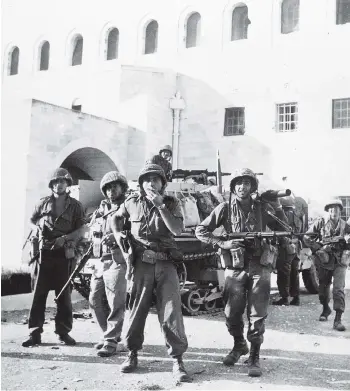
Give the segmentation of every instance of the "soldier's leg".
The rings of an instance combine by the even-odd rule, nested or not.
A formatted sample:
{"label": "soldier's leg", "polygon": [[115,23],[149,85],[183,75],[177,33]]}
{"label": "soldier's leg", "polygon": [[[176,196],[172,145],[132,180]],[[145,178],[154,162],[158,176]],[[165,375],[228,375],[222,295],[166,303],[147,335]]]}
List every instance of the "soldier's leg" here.
{"label": "soldier's leg", "polygon": [[183,353],[187,350],[188,344],[184,326],[183,317],[181,309],[181,301],[179,285],[179,281],[176,269],[174,265],[171,261],[157,261],[155,270],[156,284],[157,309],[159,322],[165,338],[166,345],[168,349],[168,353],[173,359],[173,373],[178,382],[190,382],[191,380],[185,369],[182,357]]}
{"label": "soldier's leg", "polygon": [[233,366],[239,359],[243,355],[248,353],[249,349],[243,335],[244,331],[243,315],[246,307],[246,296],[248,280],[248,274],[243,270],[233,270],[225,269],[225,281],[223,298],[225,305],[225,311],[226,325],[229,332],[234,338],[234,344],[233,348],[227,356],[223,360],[223,365]]}
{"label": "soldier's leg", "polygon": [[281,248],[278,256],[276,265],[277,271],[277,284],[279,292],[281,298],[278,300],[273,302],[272,304],[277,305],[289,305],[289,299],[288,301],[290,287],[290,283],[291,267],[292,261],[289,259],[285,249]]}
{"label": "soldier's leg", "polygon": [[[72,291],[70,287],[67,287],[57,302],[57,311],[55,319],[55,331],[61,338],[65,338],[72,329],[73,323],[73,319],[71,297],[71,293]],[[64,285],[68,280],[70,275],[71,267],[71,262],[65,258],[64,251],[58,252],[54,256],[53,262],[55,266],[55,291],[56,295],[60,292]],[[62,341],[68,344],[75,344],[75,341],[68,336],[66,341]]]}
{"label": "soldier's leg", "polygon": [[333,274],[333,308],[336,312],[336,315],[333,326],[335,330],[341,331],[345,331],[345,326],[341,322],[341,318],[343,313],[345,309],[345,292],[344,294],[345,284],[346,272],[347,266],[336,265]]}
{"label": "soldier's leg", "polygon": [[44,252],[40,262],[38,266],[36,279],[34,287],[34,291],[33,300],[30,311],[29,316],[28,322],[29,332],[31,336],[35,336],[34,337],[38,343],[40,339],[40,335],[43,331],[43,327],[45,319],[45,311],[47,298],[50,288],[49,284],[51,283],[53,276],[52,269],[52,265],[49,259],[46,258],[46,254]]}
{"label": "soldier's leg", "polygon": [[121,335],[124,320],[126,296],[126,281],[125,277],[126,273],[126,264],[120,252],[119,264],[113,259],[110,261],[105,261],[110,263],[108,268],[104,272],[103,276],[105,284],[105,289],[110,312],[107,319],[107,328],[104,333],[104,341],[105,346],[109,346],[116,347]]}
{"label": "soldier's leg", "polygon": [[141,261],[141,256],[137,256],[136,263],[134,269],[134,278],[129,301],[129,310],[130,310],[128,326],[125,340],[128,350],[133,351],[141,350],[144,339],[144,329],[146,320],[152,301],[152,295],[155,282],[155,266]]}
{"label": "soldier's leg", "polygon": [[188,345],[184,327],[182,311],[181,310],[181,301],[178,276],[176,269],[172,262],[168,261],[157,261],[155,270],[156,276],[156,286],[157,308],[159,322],[165,338],[168,353],[172,358],[183,354],[187,349]]}
{"label": "soldier's leg", "polygon": [[250,263],[249,276],[248,303],[247,308],[247,314],[249,325],[247,337],[250,342],[259,345],[263,343],[263,337],[265,330],[265,320],[267,316],[267,310],[269,302],[271,283],[271,267],[262,265],[257,261],[254,260]]}
{"label": "soldier's leg", "polygon": [[152,301],[152,295],[155,282],[155,265],[153,265],[143,262],[140,255],[137,255],[134,270],[134,275],[132,288],[130,294],[128,308],[130,309],[128,326],[125,339],[126,345],[129,351],[128,358],[121,364],[121,371],[126,373],[134,371],[138,364],[137,352],[142,348],[144,337],[144,329],[146,320]]}
{"label": "soldier's leg", "polygon": [[90,287],[89,301],[90,309],[94,318],[98,324],[103,334],[107,328],[107,320],[108,314],[105,306],[103,302],[105,291],[105,286],[103,276],[92,274],[91,280]]}
{"label": "soldier's leg", "polygon": [[300,291],[299,270],[298,271],[299,263],[299,259],[296,255],[291,264],[290,279],[290,296],[294,298],[293,299],[290,303],[292,305],[300,305],[300,298],[299,300]]}
{"label": "soldier's leg", "polygon": [[330,288],[332,281],[333,272],[332,270],[328,270],[320,266],[318,270],[319,276],[319,300],[323,307],[322,313],[321,314],[319,318],[320,321],[326,321],[331,312],[331,310],[329,306],[330,298]]}

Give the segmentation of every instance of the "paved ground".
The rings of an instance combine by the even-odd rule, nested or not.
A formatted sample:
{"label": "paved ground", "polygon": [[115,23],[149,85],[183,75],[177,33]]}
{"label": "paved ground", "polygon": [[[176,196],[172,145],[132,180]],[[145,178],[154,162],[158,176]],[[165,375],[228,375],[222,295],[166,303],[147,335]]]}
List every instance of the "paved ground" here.
{"label": "paved ground", "polygon": [[[120,374],[119,366],[127,354],[121,350],[116,356],[106,359],[97,357],[93,345],[99,336],[96,325],[91,319],[83,318],[75,319],[72,335],[80,343],[75,347],[67,347],[58,344],[53,331],[53,308],[49,308],[47,315],[47,323],[43,337],[44,344],[40,347],[22,348],[20,343],[27,335],[27,326],[22,324],[28,313],[27,307],[30,300],[24,297],[2,298],[5,303],[7,311],[2,311],[2,390],[102,390],[111,389],[130,390],[197,389],[224,390],[228,389],[243,390],[317,390],[350,389],[350,273],[348,273],[347,284],[347,310],[344,319],[349,331],[341,333],[332,330],[333,313],[330,321],[323,323],[317,321],[320,311],[317,296],[303,293],[301,307],[270,307],[265,341],[263,345],[262,354],[263,377],[259,379],[252,379],[247,376],[243,359],[233,368],[224,367],[221,363],[222,358],[232,347],[232,339],[227,333],[222,312],[211,316],[185,317],[185,324],[190,346],[185,356],[186,366],[194,380],[191,384],[176,385],[171,375],[171,362],[167,356],[155,313],[151,313],[148,318],[145,333],[145,345],[140,357],[140,367],[136,374]],[[88,314],[86,301],[77,301],[74,305],[76,311],[81,314]]]}

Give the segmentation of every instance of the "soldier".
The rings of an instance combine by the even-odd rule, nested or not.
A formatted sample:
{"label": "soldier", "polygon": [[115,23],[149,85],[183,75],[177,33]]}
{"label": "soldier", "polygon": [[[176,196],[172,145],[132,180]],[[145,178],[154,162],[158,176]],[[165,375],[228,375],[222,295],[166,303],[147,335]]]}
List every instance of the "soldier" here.
{"label": "soldier", "polygon": [[[298,239],[293,239],[291,240],[285,240],[279,247],[279,251],[276,268],[277,268],[277,285],[281,299],[272,302],[273,305],[283,305],[287,306],[289,305],[300,306],[300,298],[299,271],[298,269],[300,257],[301,244]],[[283,210],[288,220],[288,225],[292,228],[294,232],[298,233],[302,232],[303,220],[296,214],[294,197],[291,196],[283,198],[282,205]],[[289,296],[293,297],[289,304]]]}
{"label": "soldier", "polygon": [[[39,261],[33,265],[35,279],[33,300],[29,316],[29,326],[30,334],[29,339],[23,342],[21,346],[28,347],[41,343],[41,335],[45,318],[45,310],[47,297],[50,290],[54,289],[57,296],[67,281],[72,270],[75,255],[74,250],[75,243],[82,237],[81,227],[85,224],[85,217],[82,204],[67,194],[67,187],[72,185],[72,177],[66,169],[60,168],[55,170],[49,181],[49,187],[52,192],[50,196],[43,198],[35,208],[30,220],[35,229],[39,228],[40,250]],[[76,345],[75,340],[67,334],[71,331],[73,322],[71,298],[71,289],[67,288],[57,301],[57,313],[55,319],[55,333],[58,334],[59,340],[67,345]]]}
{"label": "soldier", "polygon": [[[341,244],[341,237],[350,244],[350,225],[340,218],[343,207],[341,200],[337,199],[331,199],[325,206],[325,210],[328,214],[327,218],[319,218],[311,225],[307,233],[315,233],[319,234],[320,242],[313,237],[309,236],[304,236],[304,244],[309,247],[316,256],[317,267],[319,275],[319,300],[323,307],[322,313],[319,318],[320,321],[326,321],[332,312],[329,306],[330,298],[330,287],[333,278],[333,308],[336,312],[333,328],[338,331],[345,331],[345,327],[341,322],[341,318],[345,308],[345,296],[344,292],[345,284],[346,270],[350,260],[350,256],[349,245]],[[331,242],[332,238],[336,238],[332,244]]]}
{"label": "soldier", "polygon": [[[98,349],[97,355],[101,357],[108,357],[114,355],[117,350],[117,345],[120,340],[124,319],[126,292],[126,263],[121,251],[116,242],[110,227],[110,215],[104,219],[103,216],[112,210],[118,210],[120,206],[125,200],[125,196],[128,186],[126,178],[117,171],[109,171],[101,180],[100,187],[102,194],[107,198],[101,201],[100,207],[95,214],[95,218],[102,218],[102,224],[101,228],[103,237],[102,246],[102,257],[96,260],[94,263],[89,300],[91,310],[103,334],[103,339],[94,346]],[[104,301],[106,296],[109,309]]]}
{"label": "soldier", "polygon": [[172,157],[172,149],[170,145],[165,145],[161,150],[160,148],[159,154],[154,156],[146,162],[146,164],[148,163],[160,165],[163,169],[165,173],[167,181],[170,182],[172,181],[172,165],[170,161]]}
{"label": "soldier", "polygon": [[131,223],[131,240],[134,253],[134,277],[129,300],[130,318],[125,340],[130,354],[121,367],[121,371],[126,373],[134,371],[138,364],[138,351],[143,347],[145,322],[152,302],[152,293],[155,289],[157,310],[159,320],[165,339],[169,354],[173,359],[173,374],[179,382],[187,382],[192,381],[185,369],[182,357],[188,346],[181,309],[181,302],[177,272],[173,260],[180,258],[173,235],[179,235],[183,229],[183,218],[179,203],[176,198],[163,195],[167,183],[164,171],[160,166],[147,163],[139,175],[140,193],[131,195],[112,217],[112,229],[118,243],[121,239],[121,224],[126,217]]}
{"label": "soldier", "polygon": [[[196,237],[203,242],[213,245],[219,248],[222,256],[225,260],[225,275],[224,296],[226,325],[230,334],[234,337],[234,346],[230,353],[224,358],[223,363],[232,366],[238,361],[241,355],[245,355],[250,351],[243,335],[244,327],[243,316],[246,305],[249,324],[247,339],[251,342],[250,355],[248,361],[248,375],[256,377],[262,374],[259,361],[259,354],[265,330],[265,322],[269,300],[271,274],[278,250],[266,241],[248,243],[243,245],[232,240],[223,240],[219,237],[214,236],[213,232],[216,228],[224,227],[227,234],[234,232],[263,232],[267,226],[274,231],[282,228],[267,212],[275,213],[271,205],[252,199],[251,194],[257,191],[258,181],[255,174],[248,168],[236,170],[230,182],[230,201],[222,203],[214,209],[208,217],[196,227]],[[276,216],[286,222],[286,218],[278,201],[276,201]]]}

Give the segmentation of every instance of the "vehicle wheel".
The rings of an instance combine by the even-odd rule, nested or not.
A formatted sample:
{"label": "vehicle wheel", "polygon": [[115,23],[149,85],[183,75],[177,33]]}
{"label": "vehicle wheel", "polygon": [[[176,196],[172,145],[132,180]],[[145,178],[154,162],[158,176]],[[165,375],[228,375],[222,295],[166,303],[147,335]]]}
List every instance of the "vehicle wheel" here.
{"label": "vehicle wheel", "polygon": [[203,305],[204,310],[208,311],[212,310],[216,308],[216,300],[211,300],[213,301],[205,302]]}
{"label": "vehicle wheel", "polygon": [[313,263],[309,270],[308,269],[302,270],[302,276],[305,288],[307,289],[309,293],[313,294],[317,294],[319,291],[319,281],[318,272],[314,264]]}
{"label": "vehicle wheel", "polygon": [[199,312],[201,305],[199,304],[194,303],[195,298],[196,299],[200,299],[201,297],[199,291],[195,290],[191,290],[193,291],[190,291],[186,294],[182,296],[184,305],[188,308],[184,308],[185,315],[186,314],[191,315],[191,314]]}

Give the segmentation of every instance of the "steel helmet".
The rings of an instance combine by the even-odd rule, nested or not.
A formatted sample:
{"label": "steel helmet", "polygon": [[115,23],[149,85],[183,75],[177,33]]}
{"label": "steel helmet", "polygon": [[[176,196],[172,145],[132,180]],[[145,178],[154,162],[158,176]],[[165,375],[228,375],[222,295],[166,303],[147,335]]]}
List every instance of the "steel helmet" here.
{"label": "steel helmet", "polygon": [[243,177],[249,177],[251,180],[252,185],[251,188],[251,193],[257,191],[258,187],[258,180],[254,172],[251,170],[247,168],[242,168],[240,169],[236,169],[232,175],[231,177],[230,184],[230,191],[233,192],[236,184],[237,180]]}
{"label": "steel helmet", "polygon": [[52,182],[58,179],[65,179],[67,182],[68,186],[70,186],[73,184],[73,180],[71,175],[70,174],[66,169],[62,168],[59,168],[54,170],[50,177],[49,183],[49,187],[51,190],[52,186]]}
{"label": "steel helmet", "polygon": [[335,205],[339,206],[341,211],[343,210],[343,205],[341,200],[337,198],[333,198],[335,199],[330,199],[325,205],[324,210],[327,211],[330,206],[334,206]]}
{"label": "steel helmet", "polygon": [[110,171],[104,175],[100,183],[100,189],[102,193],[106,198],[107,196],[105,190],[106,185],[111,183],[114,182],[119,182],[123,189],[124,194],[127,191],[128,187],[127,179],[121,174],[117,171]]}
{"label": "steel helmet", "polygon": [[142,186],[143,178],[146,174],[150,174],[151,173],[159,175],[161,179],[163,184],[163,188],[165,187],[167,182],[166,178],[165,173],[162,167],[156,164],[148,163],[147,162],[140,172],[139,175],[138,181],[141,188],[142,190]]}
{"label": "steel helmet", "polygon": [[172,156],[172,147],[169,145],[165,145],[164,147],[160,149],[159,154],[160,154],[164,151],[169,151],[171,154]]}

